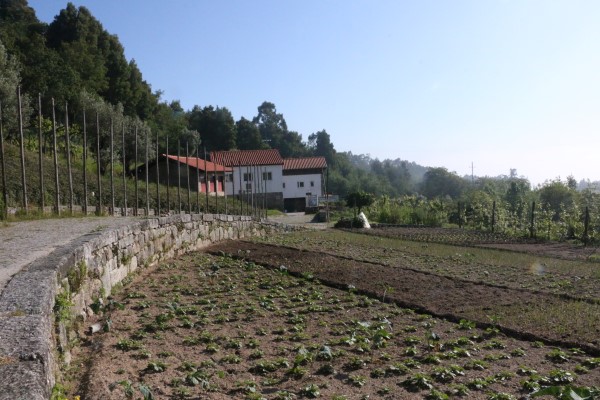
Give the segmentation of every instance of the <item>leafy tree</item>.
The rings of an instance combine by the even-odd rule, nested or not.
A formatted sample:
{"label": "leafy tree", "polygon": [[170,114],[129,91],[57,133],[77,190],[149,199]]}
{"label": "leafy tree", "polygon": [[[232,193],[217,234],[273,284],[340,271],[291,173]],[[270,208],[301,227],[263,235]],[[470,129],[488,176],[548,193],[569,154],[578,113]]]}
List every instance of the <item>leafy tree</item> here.
{"label": "leafy tree", "polygon": [[227,108],[209,106],[202,108],[195,106],[189,114],[189,127],[199,132],[203,145],[211,151],[218,150],[229,150],[236,147],[236,126],[231,113]]}
{"label": "leafy tree", "polygon": [[87,8],[83,7],[76,8],[72,3],[68,3],[66,8],[60,11],[48,28],[46,36],[48,47],[58,52],[68,65],[70,65],[77,74],[81,83],[81,87],[93,93],[103,94],[109,90],[108,68],[105,52],[108,47],[108,35],[104,30],[101,24],[91,14]]}
{"label": "leafy tree", "polygon": [[328,166],[333,167],[335,162],[336,151],[328,133],[324,130],[311,134],[308,138],[308,147],[312,152],[313,156],[321,156],[325,158]]}
{"label": "leafy tree", "polygon": [[425,174],[424,179],[421,185],[421,191],[426,197],[431,198],[449,196],[454,199],[459,198],[465,188],[466,182],[455,173],[448,172],[447,168],[430,168]]}
{"label": "leafy tree", "polygon": [[[18,105],[17,88],[21,82],[18,62],[13,57],[9,57],[1,41],[0,43],[0,99],[2,110],[2,118],[3,122],[5,139],[9,140],[18,138]],[[24,127],[27,127],[29,118],[33,113],[30,103],[29,96],[21,90],[21,102]]]}
{"label": "leafy tree", "polygon": [[296,132],[288,131],[287,124],[282,114],[278,113],[274,104],[264,101],[258,108],[258,115],[254,117],[252,122],[257,126],[260,132],[262,139],[272,148],[278,149],[282,157],[286,158],[291,157],[297,157],[306,155],[306,148],[302,141],[301,135]]}
{"label": "leafy tree", "polygon": [[346,197],[346,203],[348,207],[352,207],[355,209],[355,213],[360,213],[362,208],[370,206],[374,202],[374,198],[372,194],[361,191],[350,192]]}
{"label": "leafy tree", "polygon": [[249,120],[243,117],[236,122],[237,140],[237,148],[241,150],[247,150],[260,149],[268,147],[263,141],[258,127]]}
{"label": "leafy tree", "polygon": [[560,220],[563,208],[571,208],[575,199],[575,191],[568,186],[568,184],[563,182],[559,179],[554,180],[545,182],[543,186],[537,190],[543,208],[552,210],[554,214],[552,218],[555,222]]}

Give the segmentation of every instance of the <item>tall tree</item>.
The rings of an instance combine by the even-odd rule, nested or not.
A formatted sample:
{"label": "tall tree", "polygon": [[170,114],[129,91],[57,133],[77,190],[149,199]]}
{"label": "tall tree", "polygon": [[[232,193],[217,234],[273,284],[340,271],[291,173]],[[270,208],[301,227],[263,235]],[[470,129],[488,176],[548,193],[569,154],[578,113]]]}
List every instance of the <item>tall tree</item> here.
{"label": "tall tree", "polygon": [[296,157],[306,155],[306,147],[302,141],[302,137],[298,132],[288,131],[287,124],[282,114],[277,112],[275,104],[265,101],[258,108],[258,114],[253,118],[253,122],[259,129],[262,139],[272,148],[278,149],[282,157]]}
{"label": "tall tree", "polygon": [[202,108],[195,106],[189,114],[189,127],[199,132],[203,145],[212,151],[215,150],[229,150],[236,147],[236,126],[231,112],[226,107],[217,107],[216,109],[212,106],[207,106]]}
{"label": "tall tree", "polygon": [[334,165],[335,157],[336,152],[333,143],[331,142],[330,135],[324,130],[322,130],[312,134],[308,136],[308,147],[312,152],[313,156],[321,156],[326,159],[327,163],[330,167]]}
{"label": "tall tree", "polygon": [[460,197],[466,185],[464,180],[455,173],[450,172],[445,168],[430,168],[426,173],[423,181],[421,185],[421,191],[426,197],[431,198],[449,196],[454,199]]}
{"label": "tall tree", "polygon": [[[1,41],[0,44],[0,99],[2,110],[2,114],[4,129],[4,135],[8,140],[16,138],[18,119],[17,121],[18,109],[17,88],[20,84],[19,66],[17,61],[13,57],[9,57]],[[23,115],[26,117],[31,114],[31,109],[29,106],[29,100],[26,95],[22,97]]]}
{"label": "tall tree", "polygon": [[241,119],[236,122],[237,140],[237,148],[241,150],[246,150],[261,149],[267,147],[263,141],[258,127],[249,120],[241,116]]}

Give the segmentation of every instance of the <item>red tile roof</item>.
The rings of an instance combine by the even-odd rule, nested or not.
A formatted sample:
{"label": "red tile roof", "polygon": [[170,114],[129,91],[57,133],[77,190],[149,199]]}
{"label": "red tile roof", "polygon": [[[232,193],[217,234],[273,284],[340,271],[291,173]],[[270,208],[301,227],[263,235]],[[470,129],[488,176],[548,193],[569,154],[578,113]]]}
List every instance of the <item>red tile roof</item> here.
{"label": "red tile roof", "polygon": [[281,157],[279,151],[276,149],[267,149],[265,150],[252,150],[224,151],[210,152],[210,158],[215,162],[230,167],[241,165],[283,165],[284,161]]}
{"label": "red tile roof", "polygon": [[326,161],[324,157],[307,157],[305,158],[294,158],[284,159],[284,163],[283,170],[297,170],[318,169],[322,169],[327,167]]}
{"label": "red tile roof", "polygon": [[197,168],[203,171],[214,172],[231,172],[232,169],[219,164],[208,161],[198,158],[194,157],[190,157],[171,155],[167,155],[163,154],[162,157],[166,157],[177,162],[178,158],[181,163],[189,165],[190,167]]}

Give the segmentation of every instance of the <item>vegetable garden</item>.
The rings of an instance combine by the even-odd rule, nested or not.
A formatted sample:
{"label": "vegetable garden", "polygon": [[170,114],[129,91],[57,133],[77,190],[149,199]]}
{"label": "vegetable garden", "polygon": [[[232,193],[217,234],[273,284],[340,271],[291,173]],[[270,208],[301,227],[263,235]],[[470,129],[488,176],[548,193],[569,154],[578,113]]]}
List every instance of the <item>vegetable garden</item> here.
{"label": "vegetable garden", "polygon": [[577,259],[561,259],[528,254],[327,230],[275,236],[252,242],[239,241],[216,244],[206,253],[189,254],[145,271],[103,307],[102,319],[107,332],[84,337],[82,353],[73,360],[75,374],[70,394],[92,399],[155,398],[182,399],[209,398],[280,399],[305,398],[433,398],[507,399],[524,397],[549,387],[576,387],[580,395],[597,396],[600,379],[600,346],[597,329],[600,325],[598,264]]}

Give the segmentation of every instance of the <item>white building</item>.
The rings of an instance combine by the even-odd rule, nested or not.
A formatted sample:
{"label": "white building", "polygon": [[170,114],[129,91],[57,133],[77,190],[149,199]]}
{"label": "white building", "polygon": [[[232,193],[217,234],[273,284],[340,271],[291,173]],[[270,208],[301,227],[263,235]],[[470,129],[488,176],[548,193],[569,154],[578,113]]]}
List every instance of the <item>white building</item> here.
{"label": "white building", "polygon": [[277,149],[260,150],[226,151],[211,152],[211,161],[232,169],[231,173],[227,174],[225,186],[225,190],[228,196],[235,196],[245,201],[252,202],[272,208],[283,209],[289,211],[304,211],[306,207],[317,206],[317,200],[324,192],[324,183],[323,174],[327,167],[324,157],[317,157],[282,159]]}
{"label": "white building", "polygon": [[277,149],[262,150],[224,151],[210,152],[211,161],[231,168],[232,172],[226,176],[225,190],[228,196],[235,196],[244,201],[264,204],[268,207],[281,209],[283,205],[282,177],[283,161]]}
{"label": "white building", "polygon": [[318,207],[318,199],[325,192],[324,185],[324,173],[327,167],[326,161],[324,157],[309,157],[305,158],[294,158],[284,159],[283,172],[283,187],[284,209],[290,211],[303,211],[307,208],[314,208]]}

